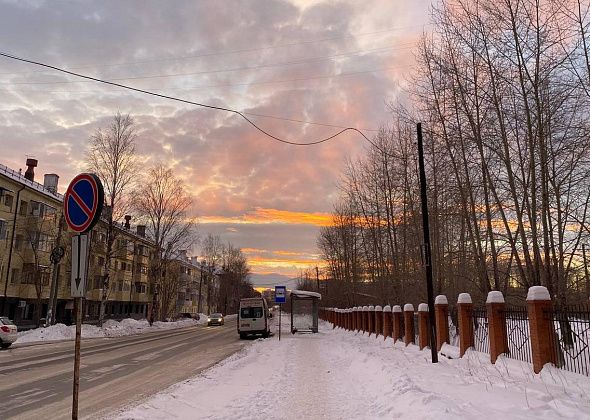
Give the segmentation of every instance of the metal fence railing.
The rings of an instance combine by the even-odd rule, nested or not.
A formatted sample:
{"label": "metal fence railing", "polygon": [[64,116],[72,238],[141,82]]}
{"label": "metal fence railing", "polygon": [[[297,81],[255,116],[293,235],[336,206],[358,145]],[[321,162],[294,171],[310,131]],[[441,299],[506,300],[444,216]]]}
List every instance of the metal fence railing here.
{"label": "metal fence railing", "polygon": [[480,352],[489,353],[489,332],[488,317],[486,307],[482,308],[474,308],[472,314],[472,320],[474,328],[474,346],[475,350]]}
{"label": "metal fence railing", "polygon": [[459,334],[458,317],[457,306],[449,306],[448,319],[449,341],[449,345],[455,346],[459,346]]}
{"label": "metal fence railing", "polygon": [[506,324],[506,346],[508,350],[505,356],[521,361],[532,362],[532,353],[528,315],[526,307],[507,307],[504,312]]}
{"label": "metal fence railing", "polygon": [[588,376],[590,376],[590,305],[584,304],[579,306],[564,308],[554,309],[545,313],[550,318],[554,327],[554,333],[552,337],[552,348],[554,352],[554,359],[559,368]]}

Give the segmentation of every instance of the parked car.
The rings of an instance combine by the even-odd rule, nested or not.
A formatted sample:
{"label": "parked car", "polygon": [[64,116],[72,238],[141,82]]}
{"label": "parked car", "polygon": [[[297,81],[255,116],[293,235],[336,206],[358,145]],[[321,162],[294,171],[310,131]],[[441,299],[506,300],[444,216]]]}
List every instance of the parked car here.
{"label": "parked car", "polygon": [[224,318],[222,314],[220,313],[214,313],[210,315],[209,314],[207,326],[216,325],[224,325]]}
{"label": "parked car", "polygon": [[8,348],[13,343],[17,340],[17,334],[18,330],[16,325],[7,317],[0,317],[0,347],[4,349]]}
{"label": "parked car", "polygon": [[270,323],[269,321],[270,315],[266,301],[262,297],[258,298],[241,298],[238,322],[238,332],[242,340],[249,335],[261,335],[265,338],[270,335]]}

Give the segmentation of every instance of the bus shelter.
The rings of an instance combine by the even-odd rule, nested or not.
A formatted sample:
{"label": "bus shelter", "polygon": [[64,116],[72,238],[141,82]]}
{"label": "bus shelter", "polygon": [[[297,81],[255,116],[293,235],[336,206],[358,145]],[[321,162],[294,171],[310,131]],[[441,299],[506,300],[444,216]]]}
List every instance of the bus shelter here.
{"label": "bus shelter", "polygon": [[291,305],[291,330],[292,334],[299,333],[318,333],[319,306],[319,302],[321,299],[321,294],[316,292],[297,290],[292,290],[290,295]]}

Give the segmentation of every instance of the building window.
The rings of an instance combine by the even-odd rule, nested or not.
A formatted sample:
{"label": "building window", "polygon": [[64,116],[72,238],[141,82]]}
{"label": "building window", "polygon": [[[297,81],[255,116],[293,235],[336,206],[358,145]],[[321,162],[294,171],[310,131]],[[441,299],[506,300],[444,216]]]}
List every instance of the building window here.
{"label": "building window", "polygon": [[4,198],[4,205],[8,207],[9,209],[9,211],[11,211],[13,202],[13,196],[9,194],[6,194]]}
{"label": "building window", "polygon": [[16,237],[14,246],[15,250],[21,250],[23,245],[23,241],[24,241],[23,235],[17,234]]}
{"label": "building window", "polygon": [[26,201],[22,200],[20,201],[20,205],[19,214],[22,216],[26,216],[27,214],[28,204]]}
{"label": "building window", "polygon": [[11,273],[11,283],[14,284],[18,283],[18,281],[20,277],[20,270],[17,268],[12,268]]}
{"label": "building window", "polygon": [[8,228],[8,224],[5,219],[0,219],[0,240],[6,240],[7,238]]}

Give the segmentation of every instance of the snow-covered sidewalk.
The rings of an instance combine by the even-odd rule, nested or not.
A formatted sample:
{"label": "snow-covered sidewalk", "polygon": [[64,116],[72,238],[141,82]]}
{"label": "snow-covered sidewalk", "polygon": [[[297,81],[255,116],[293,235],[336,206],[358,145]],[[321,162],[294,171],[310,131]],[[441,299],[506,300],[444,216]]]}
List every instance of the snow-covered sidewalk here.
{"label": "snow-covered sidewalk", "polygon": [[590,419],[590,378],[546,367],[540,375],[534,375],[529,364],[501,357],[495,366],[489,363],[489,355],[469,351],[465,358],[450,360],[443,357],[437,365],[430,364],[429,351],[419,351],[416,346],[405,347],[400,343],[393,345],[392,340],[332,329],[327,323],[320,323],[320,333],[312,335],[283,334],[281,342],[276,336],[267,340],[260,340],[193,379],[172,387],[146,401],[117,415],[119,419],[353,419],[510,419],[557,418]]}
{"label": "snow-covered sidewalk", "polygon": [[[150,332],[160,330],[168,330],[188,327],[207,323],[207,316],[202,314],[199,320],[189,319],[184,319],[173,322],[154,322],[151,327],[147,320],[137,320],[128,318],[120,321],[112,320],[108,320],[104,322],[103,327],[87,324],[82,324],[82,338],[94,338],[119,337]],[[75,337],[75,325],[67,326],[63,324],[57,324],[49,327],[20,332],[17,339],[16,344],[68,340],[73,340]]]}

